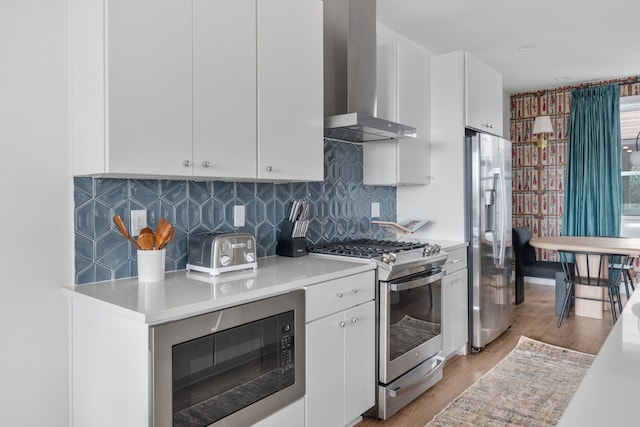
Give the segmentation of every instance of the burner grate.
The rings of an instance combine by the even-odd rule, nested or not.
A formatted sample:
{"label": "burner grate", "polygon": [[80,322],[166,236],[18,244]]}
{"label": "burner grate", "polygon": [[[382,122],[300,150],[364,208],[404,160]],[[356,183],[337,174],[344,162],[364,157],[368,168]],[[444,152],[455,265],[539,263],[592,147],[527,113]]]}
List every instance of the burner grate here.
{"label": "burner grate", "polygon": [[387,240],[365,239],[354,240],[310,247],[308,249],[309,252],[324,254],[362,258],[372,258],[383,254],[392,252],[396,253],[425,247],[428,244],[422,243],[406,242]]}

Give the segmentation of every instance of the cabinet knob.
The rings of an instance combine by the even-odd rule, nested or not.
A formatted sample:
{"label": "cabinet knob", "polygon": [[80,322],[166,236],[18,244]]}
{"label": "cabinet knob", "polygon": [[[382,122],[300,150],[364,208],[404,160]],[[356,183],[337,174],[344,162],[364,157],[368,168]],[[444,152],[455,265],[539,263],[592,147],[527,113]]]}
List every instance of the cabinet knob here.
{"label": "cabinet knob", "polygon": [[346,327],[346,323],[345,321],[340,321],[338,324],[341,328],[345,328]]}
{"label": "cabinet knob", "polygon": [[189,160],[184,160],[183,162],[183,166],[186,167],[190,167],[191,165],[191,161]]}
{"label": "cabinet knob", "polygon": [[356,322],[357,324],[358,318],[356,317],[352,317],[351,320],[351,322],[355,324]]}
{"label": "cabinet knob", "polygon": [[273,171],[273,167],[271,166],[267,166],[266,169],[267,172],[271,172]]}
{"label": "cabinet knob", "polygon": [[204,161],[202,164],[203,167],[205,168],[209,168],[211,164],[210,163],[209,161]]}
{"label": "cabinet knob", "polygon": [[343,293],[340,292],[335,295],[339,298],[342,298],[343,297]]}
{"label": "cabinet knob", "polygon": [[351,288],[351,292],[354,294],[358,293],[358,289],[354,289],[356,288],[352,289]]}

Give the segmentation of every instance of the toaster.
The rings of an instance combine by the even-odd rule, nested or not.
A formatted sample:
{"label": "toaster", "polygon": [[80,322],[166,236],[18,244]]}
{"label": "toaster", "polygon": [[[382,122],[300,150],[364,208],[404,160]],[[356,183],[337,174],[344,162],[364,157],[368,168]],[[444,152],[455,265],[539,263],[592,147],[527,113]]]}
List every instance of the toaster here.
{"label": "toaster", "polygon": [[256,249],[255,239],[252,235],[245,233],[225,233],[207,232],[193,235],[189,237],[188,244],[188,259],[186,267],[188,271],[197,271],[209,273],[211,275],[218,275],[224,272],[249,269],[255,270],[257,266],[256,257]]}

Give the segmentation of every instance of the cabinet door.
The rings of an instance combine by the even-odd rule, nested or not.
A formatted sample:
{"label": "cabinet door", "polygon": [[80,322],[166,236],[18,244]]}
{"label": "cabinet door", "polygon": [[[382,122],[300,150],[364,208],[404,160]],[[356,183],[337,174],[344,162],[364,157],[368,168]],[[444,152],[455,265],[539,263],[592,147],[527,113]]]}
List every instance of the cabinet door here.
{"label": "cabinet door", "polygon": [[345,320],[346,324],[345,331],[345,423],[352,421],[374,405],[375,401],[376,382],[375,375],[375,304],[373,300],[365,304],[355,307],[345,312]]}
{"label": "cabinet door", "polygon": [[323,180],[323,55],[322,40],[323,4],[321,0],[265,0],[257,2],[258,20],[258,165],[257,177],[262,179]]}
{"label": "cabinet door", "polygon": [[[181,0],[111,0],[106,3],[107,22],[106,37],[106,88],[107,98],[106,127],[106,173],[125,173],[175,175],[185,174],[184,160],[191,160],[192,130],[192,67],[191,62],[192,40],[192,3]],[[190,168],[186,173],[191,174]]]}
{"label": "cabinet door", "polygon": [[193,101],[194,105],[193,138],[193,174],[197,176],[212,176],[230,178],[255,178],[256,172],[256,49],[256,0],[217,1],[213,0],[193,0]]}
{"label": "cabinet door", "polygon": [[470,54],[465,53],[466,75],[466,125],[470,127],[496,135],[501,136],[503,132],[502,103],[503,94],[502,77],[499,73]]}
{"label": "cabinet door", "polygon": [[344,377],[345,373],[344,364],[344,331],[346,327],[343,311],[307,324],[306,329],[306,371],[307,427],[321,427],[344,426]]}
{"label": "cabinet door", "polygon": [[449,356],[466,343],[468,342],[468,302],[467,275],[468,271],[466,268],[445,276],[442,280],[442,319],[443,341],[443,353],[445,357]]}

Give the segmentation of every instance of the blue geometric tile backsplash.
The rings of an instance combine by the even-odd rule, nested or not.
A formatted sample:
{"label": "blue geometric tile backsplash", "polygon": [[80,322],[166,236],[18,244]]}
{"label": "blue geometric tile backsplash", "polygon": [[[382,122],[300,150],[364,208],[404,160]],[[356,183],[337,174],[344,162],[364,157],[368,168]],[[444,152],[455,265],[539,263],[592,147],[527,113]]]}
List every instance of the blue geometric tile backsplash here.
{"label": "blue geometric tile backsplash", "polygon": [[[113,222],[113,216],[118,213],[129,227],[131,210],[147,209],[148,226],[154,229],[161,217],[167,218],[176,228],[176,235],[166,249],[166,271],[185,269],[187,260],[187,241],[190,234],[209,231],[234,231],[250,233],[256,237],[258,258],[275,255],[277,240],[282,223],[288,212],[293,200],[304,199],[310,204],[310,225],[306,241],[311,245],[362,237],[382,238],[389,237],[382,229],[371,225],[371,202],[380,202],[381,220],[396,221],[396,191],[395,187],[363,186],[362,146],[325,140],[324,153],[325,180],[321,182],[269,183],[98,178],[74,177],[75,223],[75,279],[77,284],[127,277],[137,276],[136,250],[118,231]],[[245,205],[245,227],[233,228],[234,205]]]}

